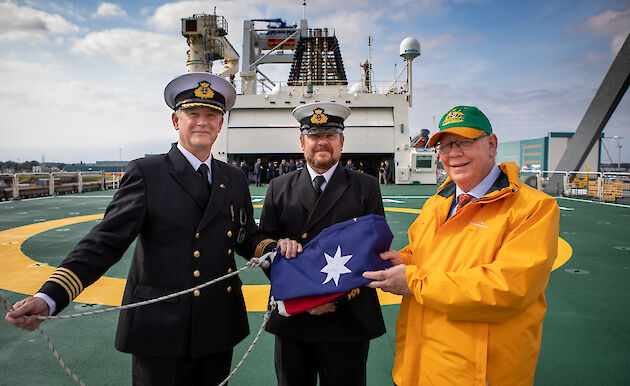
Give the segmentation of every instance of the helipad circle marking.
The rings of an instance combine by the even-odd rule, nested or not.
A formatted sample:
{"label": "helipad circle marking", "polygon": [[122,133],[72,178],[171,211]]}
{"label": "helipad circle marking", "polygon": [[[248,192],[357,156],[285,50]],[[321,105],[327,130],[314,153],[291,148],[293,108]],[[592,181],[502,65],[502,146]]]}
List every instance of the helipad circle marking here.
{"label": "helipad circle marking", "polygon": [[[0,272],[0,288],[10,291],[31,295],[35,293],[53,272],[57,268],[34,261],[21,252],[21,244],[29,238],[46,231],[79,223],[92,221],[100,222],[104,215],[96,214],[73,217],[37,223],[0,231],[0,255],[4,256],[3,268]],[[120,305],[125,285],[126,279],[103,276],[93,284],[84,290],[73,302],[114,306]],[[243,285],[242,288],[248,312],[264,312],[267,307],[270,285]],[[558,255],[553,266],[554,270],[563,265],[572,256],[572,247],[564,240],[558,237]],[[376,289],[381,305],[401,304],[402,296],[389,293]],[[420,214],[420,209],[384,207],[385,211],[416,214]],[[263,205],[254,205],[254,208],[261,208]],[[28,266],[36,269],[23,270]]]}

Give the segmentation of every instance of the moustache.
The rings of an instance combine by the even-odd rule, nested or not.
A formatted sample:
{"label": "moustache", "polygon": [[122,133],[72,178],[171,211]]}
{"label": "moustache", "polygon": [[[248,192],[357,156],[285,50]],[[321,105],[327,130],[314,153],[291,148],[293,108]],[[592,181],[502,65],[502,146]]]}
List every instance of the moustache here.
{"label": "moustache", "polygon": [[333,149],[329,146],[320,146],[315,149],[314,148],[314,152],[322,151],[326,151],[332,153],[333,151]]}

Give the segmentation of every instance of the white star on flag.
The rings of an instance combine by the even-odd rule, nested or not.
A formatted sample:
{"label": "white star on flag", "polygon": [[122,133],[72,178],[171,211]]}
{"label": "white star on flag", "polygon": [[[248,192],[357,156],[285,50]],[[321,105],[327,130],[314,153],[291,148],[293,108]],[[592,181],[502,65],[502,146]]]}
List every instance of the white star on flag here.
{"label": "white star on flag", "polygon": [[351,259],[352,255],[342,256],[341,249],[339,245],[334,256],[331,256],[326,253],[324,253],[327,263],[320,271],[327,274],[325,281],[321,284],[325,284],[332,279],[334,280],[336,286],[338,286],[340,275],[353,272],[344,265]]}

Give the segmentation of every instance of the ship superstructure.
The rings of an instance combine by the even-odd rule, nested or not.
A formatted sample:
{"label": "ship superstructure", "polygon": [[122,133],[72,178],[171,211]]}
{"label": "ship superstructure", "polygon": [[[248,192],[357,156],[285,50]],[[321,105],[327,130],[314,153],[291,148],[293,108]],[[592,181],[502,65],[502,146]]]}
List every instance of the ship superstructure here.
{"label": "ship superstructure", "polygon": [[[330,101],[343,104],[351,108],[351,116],[346,120],[345,139],[341,163],[352,160],[355,166],[362,162],[364,172],[376,175],[381,162],[389,160],[393,167],[393,179],[397,184],[436,183],[436,154],[431,151],[420,152],[410,146],[410,132],[409,115],[410,99],[408,82],[392,82],[379,87],[372,83],[370,59],[361,65],[364,73],[362,81],[348,82],[340,46],[335,30],[330,28],[309,28],[307,19],[302,19],[298,25],[287,25],[282,19],[253,19],[244,21],[241,63],[241,84],[235,84],[239,93],[234,108],[226,115],[223,128],[213,147],[214,157],[227,162],[244,161],[251,167],[259,157],[265,162],[303,158],[297,122],[290,112],[299,105],[317,101]],[[290,65],[287,81],[273,81],[260,68],[269,63],[282,63]]]}

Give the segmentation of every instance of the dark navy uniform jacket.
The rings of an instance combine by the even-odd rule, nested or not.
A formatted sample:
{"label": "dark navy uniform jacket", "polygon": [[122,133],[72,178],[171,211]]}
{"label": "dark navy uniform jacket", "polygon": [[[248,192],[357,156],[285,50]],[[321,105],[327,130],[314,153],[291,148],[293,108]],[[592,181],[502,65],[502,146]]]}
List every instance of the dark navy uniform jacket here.
{"label": "dark navy uniform jacket", "polygon": [[[132,161],[123,177],[120,188],[107,208],[104,219],[84,237],[40,290],[55,299],[58,313],[86,287],[95,281],[117,262],[137,236],[137,242],[127,280],[122,303],[127,304],[154,298],[199,285],[235,270],[234,251],[247,258],[270,250],[275,244],[261,234],[253,219],[253,209],[246,179],[241,170],[212,159],[212,186],[209,204],[207,186],[174,144],[168,154],[150,156]],[[186,295],[158,303],[121,312],[116,337],[116,348],[121,351],[150,357],[197,357],[229,350],[248,335],[249,331],[240,278],[234,277]],[[238,242],[239,232],[244,233],[243,242]]]}
{"label": "dark navy uniform jacket", "polygon": [[[346,169],[338,165],[318,200],[315,194],[307,167],[276,178],[271,181],[267,192],[261,217],[261,227],[264,232],[277,239],[286,238],[297,240],[304,245],[327,227],[343,221],[369,214],[385,215],[378,182],[375,177]],[[282,337],[313,342],[358,342],[375,338],[385,333],[385,328],[379,302],[375,290],[367,287],[362,287],[358,294],[354,291],[349,298],[337,303],[337,311],[318,316],[314,316],[304,313],[289,317],[282,317],[275,310],[266,327],[267,331]]]}

